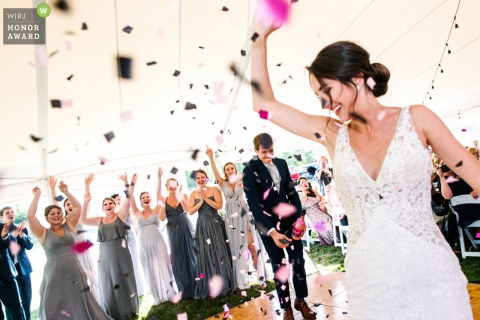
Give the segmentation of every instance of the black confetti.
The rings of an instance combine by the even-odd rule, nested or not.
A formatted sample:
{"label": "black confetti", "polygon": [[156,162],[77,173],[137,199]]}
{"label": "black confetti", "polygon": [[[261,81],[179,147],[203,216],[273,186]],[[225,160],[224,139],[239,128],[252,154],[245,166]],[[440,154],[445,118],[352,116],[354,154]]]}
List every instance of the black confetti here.
{"label": "black confetti", "polygon": [[104,134],[105,139],[106,137],[107,142],[110,142],[113,138],[114,140],[115,136],[113,132],[114,131],[110,131],[110,132]]}
{"label": "black confetti", "polygon": [[50,100],[52,108],[61,108],[61,101],[57,99],[52,99]]}
{"label": "black confetti", "polygon": [[463,161],[462,160],[458,162],[455,166],[455,167],[459,167],[463,165]]}
{"label": "black confetti", "polygon": [[255,32],[252,36],[251,39],[253,42],[259,37],[259,34]]}
{"label": "black confetti", "polygon": [[73,78],[74,75],[73,74],[68,77],[67,78],[68,82],[69,81]]}
{"label": "black confetti", "polygon": [[84,21],[82,24],[81,30],[88,30],[88,27],[86,23]]}
{"label": "black confetti", "polygon": [[172,167],[172,170],[171,168],[170,173],[175,175],[178,171],[179,170],[175,167]]}
{"label": "black confetti", "polygon": [[317,139],[320,139],[321,137],[321,135],[320,134],[316,132],[315,134],[314,134]]}
{"label": "black confetti", "polygon": [[146,65],[149,66],[155,65],[158,63],[155,61],[149,61],[151,62],[147,62]]}
{"label": "black confetti", "polygon": [[192,154],[191,158],[194,160],[196,160],[199,152],[200,151],[199,149],[195,149]]}
{"label": "black confetti", "polygon": [[246,51],[242,49],[241,52],[241,56],[246,56]]}
{"label": "black confetti", "polygon": [[223,5],[222,11],[225,12],[229,11],[229,8],[228,8],[224,6]]}
{"label": "black confetti", "polygon": [[180,71],[176,70],[175,71],[173,74],[173,76],[177,77],[178,76],[180,75]]}
{"label": "black confetti", "polygon": [[118,73],[120,78],[128,79],[132,78],[132,69],[131,71],[132,63],[132,59],[128,57],[117,57]]}
{"label": "black confetti", "polygon": [[120,288],[120,285],[116,284],[114,285],[114,289],[116,289]]}
{"label": "black confetti", "polygon": [[383,196],[379,194],[379,199],[382,200],[383,198]]}
{"label": "black confetti", "polygon": [[203,163],[204,166],[208,166],[209,164],[209,162],[205,160]]}
{"label": "black confetti", "polygon": [[302,155],[300,154],[295,154],[293,155],[297,161],[304,161],[302,159]]}
{"label": "black confetti", "polygon": [[189,110],[196,109],[196,105],[192,103],[188,102],[186,102],[185,109],[185,110]]}
{"label": "black confetti", "polygon": [[130,34],[133,29],[132,27],[127,25],[127,26],[122,29],[123,32]]}
{"label": "black confetti", "polygon": [[33,142],[38,142],[42,140],[42,138],[35,136],[31,134],[30,137],[31,138]]}
{"label": "black confetti", "polygon": [[55,5],[56,8],[62,11],[66,12],[70,10],[70,8],[67,2],[68,1],[62,0],[58,0],[60,1],[56,1],[54,5]]}
{"label": "black confetti", "polygon": [[54,198],[54,199],[59,202],[63,201],[65,198],[61,195],[59,195]]}

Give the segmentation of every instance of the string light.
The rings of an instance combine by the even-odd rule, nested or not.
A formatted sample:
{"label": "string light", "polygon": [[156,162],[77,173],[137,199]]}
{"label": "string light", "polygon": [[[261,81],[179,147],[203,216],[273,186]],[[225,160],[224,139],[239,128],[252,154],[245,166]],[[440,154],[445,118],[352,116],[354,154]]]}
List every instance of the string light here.
{"label": "string light", "polygon": [[[457,6],[449,32],[445,44],[445,46],[443,50],[438,64],[431,82],[431,90],[435,89],[434,88],[434,82],[439,72],[443,74],[444,70],[441,64],[441,63],[444,59],[449,57],[452,55],[452,51],[448,44],[453,30],[454,28],[457,33],[459,26],[456,20],[456,18],[461,2],[461,0],[459,0]],[[430,90],[428,90],[426,94],[428,96],[429,100],[432,100],[432,95],[430,94]],[[446,58],[445,54],[447,54]]]}

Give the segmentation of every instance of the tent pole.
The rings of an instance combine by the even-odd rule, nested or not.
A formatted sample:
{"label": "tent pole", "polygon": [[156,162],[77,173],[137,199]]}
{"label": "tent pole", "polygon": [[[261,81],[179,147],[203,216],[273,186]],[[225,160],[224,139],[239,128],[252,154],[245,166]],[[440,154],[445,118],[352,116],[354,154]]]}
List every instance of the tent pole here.
{"label": "tent pole", "polygon": [[[48,60],[44,63],[38,59],[39,55],[46,59],[47,55],[47,45],[46,44],[35,44],[36,68],[37,98],[37,108],[38,130],[38,135],[43,139],[39,141],[40,153],[40,158],[42,169],[42,181],[46,187],[47,193],[50,193],[47,180],[48,174],[47,151],[48,147],[48,67],[47,69]],[[35,8],[45,1],[37,0],[33,0],[33,7]],[[46,24],[48,24],[48,17],[47,19]],[[51,199],[49,194],[49,199]]]}

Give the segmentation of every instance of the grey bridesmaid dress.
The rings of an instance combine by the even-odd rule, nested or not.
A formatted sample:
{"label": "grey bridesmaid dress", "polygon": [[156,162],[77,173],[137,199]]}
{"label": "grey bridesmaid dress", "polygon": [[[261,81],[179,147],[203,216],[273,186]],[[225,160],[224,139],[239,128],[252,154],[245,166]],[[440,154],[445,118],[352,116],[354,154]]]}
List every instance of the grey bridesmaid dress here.
{"label": "grey bridesmaid dress", "polygon": [[[195,234],[195,242],[197,249],[197,268],[196,277],[200,279],[196,281],[195,294],[195,299],[206,299],[210,296],[209,283],[214,275],[219,275],[223,282],[223,287],[219,295],[225,295],[234,292],[234,285],[232,263],[232,258],[229,245],[226,243],[227,239],[224,222],[217,210],[211,207],[208,203],[204,202],[198,211],[198,216]],[[195,205],[201,200],[195,198]],[[213,200],[213,196],[208,198]]]}
{"label": "grey bridesmaid dress", "polygon": [[104,308],[110,316],[116,320],[126,320],[138,313],[139,305],[139,301],[136,288],[132,259],[128,247],[126,237],[128,233],[128,228],[124,222],[117,216],[113,222],[108,224],[100,223],[98,230],[98,240],[100,243],[99,250],[98,275],[100,286],[100,290],[104,304]]}
{"label": "grey bridesmaid dress", "polygon": [[195,280],[196,262],[194,246],[194,236],[193,227],[185,212],[180,204],[175,208],[168,204],[168,197],[166,203],[166,213],[168,221],[167,226],[171,250],[170,258],[174,276],[179,292],[182,292],[182,299],[185,300],[193,298],[195,289]]}
{"label": "grey bridesmaid dress", "polygon": [[40,295],[41,299],[39,311],[39,319],[44,320],[70,319],[75,320],[111,320],[112,318],[108,316],[98,303],[91,292],[88,284],[87,277],[73,249],[75,238],[74,234],[68,225],[64,224],[64,237],[60,237],[47,228],[45,240],[42,246],[45,252],[47,260],[44,269],[43,277],[40,288]]}

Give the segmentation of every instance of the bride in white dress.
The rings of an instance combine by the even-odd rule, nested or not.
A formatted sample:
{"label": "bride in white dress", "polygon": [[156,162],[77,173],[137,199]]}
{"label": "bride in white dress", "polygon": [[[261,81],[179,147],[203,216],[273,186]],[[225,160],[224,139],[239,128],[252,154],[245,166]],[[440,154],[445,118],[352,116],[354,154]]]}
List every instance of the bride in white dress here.
{"label": "bride in white dress", "polygon": [[350,319],[473,319],[466,286],[467,281],[459,266],[458,260],[435,224],[430,207],[430,168],[428,146],[432,147],[438,155],[476,190],[480,190],[480,163],[457,141],[438,117],[423,105],[415,105],[405,108],[382,106],[376,98],[386,93],[390,75],[387,68],[378,63],[370,64],[368,52],[354,43],[343,41],[334,43],[321,50],[309,69],[311,89],[321,101],[322,107],[332,110],[339,119],[307,114],[279,102],[275,98],[268,75],[266,52],[266,38],[279,26],[267,26],[259,24],[256,31],[259,36],[253,43],[252,58],[252,83],[258,84],[252,89],[254,109],[268,111],[268,119],[291,132],[324,145],[334,161],[336,187],[349,218],[349,249],[346,259],[347,289]]}
{"label": "bride in white dress", "polygon": [[[134,174],[130,185],[129,192],[131,196],[131,209],[137,220],[139,236],[138,240],[139,255],[144,275],[148,288],[154,299],[153,305],[157,305],[168,300],[172,300],[176,292],[173,286],[173,274],[170,260],[165,242],[159,229],[160,220],[165,220],[166,216],[165,212],[158,203],[153,210],[150,206],[151,200],[149,192],[141,192],[140,199],[142,210],[137,207],[134,195],[134,190],[138,175]],[[161,176],[163,172],[162,168],[159,168],[158,175],[157,200],[161,200]]]}

